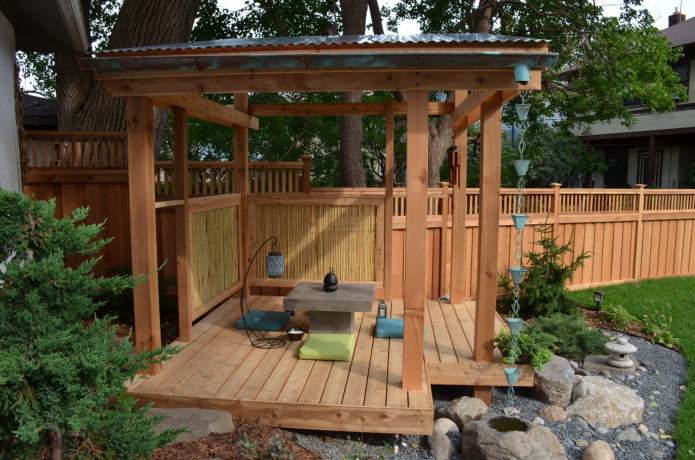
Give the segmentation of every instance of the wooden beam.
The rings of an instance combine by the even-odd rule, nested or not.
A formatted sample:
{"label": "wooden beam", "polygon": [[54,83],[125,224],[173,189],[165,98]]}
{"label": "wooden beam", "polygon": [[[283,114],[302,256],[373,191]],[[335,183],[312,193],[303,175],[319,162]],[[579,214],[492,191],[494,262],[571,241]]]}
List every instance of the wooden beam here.
{"label": "wooden beam", "polygon": [[[249,133],[247,127],[239,126],[234,126],[234,159],[235,163],[233,183],[234,192],[240,194],[239,219],[239,239],[237,243],[239,248],[239,269],[238,278],[240,281],[248,266],[247,256],[253,252],[252,251],[250,232],[248,226],[249,219],[248,208],[248,197],[250,189],[249,176],[249,153],[248,149]],[[248,111],[248,93],[234,93],[234,108],[241,113]]]}
{"label": "wooden beam", "polygon": [[[460,125],[454,125],[454,145],[460,147],[458,162],[459,166],[452,194],[453,205],[452,209],[452,228],[451,269],[451,277],[450,300],[452,304],[459,304],[463,302],[466,278],[466,260],[469,260],[467,253],[466,237],[467,189],[467,146],[468,128]],[[455,92],[455,106],[461,106],[467,97],[467,91],[460,90]]]}
{"label": "wooden beam", "polygon": [[[118,96],[225,93],[232,92],[253,92],[266,93],[290,91],[304,92],[321,91],[413,90],[433,91],[447,89],[467,88],[473,90],[501,90],[518,91],[519,85],[514,79],[513,73],[507,69],[490,70],[486,68],[448,71],[374,71],[354,72],[342,77],[337,72],[321,72],[247,75],[195,76],[169,76],[165,73],[160,73],[151,78],[127,78],[104,81],[107,96],[113,97]],[[540,71],[532,71],[530,83],[523,89],[534,90],[541,90]]]}
{"label": "wooden beam", "polygon": [[489,362],[493,360],[493,340],[495,333],[496,295],[497,291],[499,220],[499,197],[501,173],[501,121],[502,93],[488,99],[481,106],[480,189],[480,213],[478,245],[479,250],[478,289],[476,308],[475,334],[473,354],[476,362]]}
{"label": "wooden beam", "polygon": [[[455,108],[451,116],[454,127],[465,129],[480,119],[481,115],[481,105],[487,102],[492,98],[499,96],[500,91],[475,91],[468,95],[468,97],[460,103],[456,104]],[[502,91],[502,103],[509,101],[518,94],[518,91]]]}
{"label": "wooden beam", "polygon": [[[154,180],[153,125],[153,106],[151,100],[141,97],[133,97],[127,99],[127,124],[128,158],[132,269],[134,276],[149,275],[149,279],[133,289],[133,295],[135,315],[135,341],[137,353],[146,350],[153,350],[161,346],[161,339],[157,271],[157,249]],[[161,370],[161,364],[156,364],[142,373],[155,374]]]}
{"label": "wooden beam", "polygon": [[186,108],[190,116],[222,125],[231,127],[238,126],[254,129],[259,129],[259,120],[239,110],[220,104],[196,94],[183,94],[179,95],[162,95],[154,96],[153,100],[156,105],[169,109],[176,107]]}
{"label": "wooden beam", "polygon": [[405,234],[405,281],[405,293],[404,298],[405,314],[403,348],[403,389],[418,390],[422,388],[423,357],[424,343],[423,338],[425,302],[425,273],[423,261],[426,256],[426,248],[427,230],[426,226],[427,214],[428,154],[427,156],[429,132],[427,106],[429,93],[425,91],[410,91],[408,95],[407,136],[407,158],[406,199],[408,206]]}
{"label": "wooden beam", "polygon": [[394,170],[395,120],[394,121],[395,107],[394,99],[390,99],[385,102],[386,107],[385,120],[385,144],[384,199],[384,256],[385,260],[384,275],[384,297],[387,302],[392,302],[393,247],[393,188],[394,182],[393,178]]}
{"label": "wooden beam", "polygon": [[[378,102],[365,102],[361,103],[336,103],[264,104],[253,104],[249,105],[249,115],[258,117],[265,116],[326,116],[349,115],[386,115],[390,109],[387,106],[387,102],[382,103]],[[428,102],[428,111],[429,115],[441,115],[450,114],[454,109],[454,104],[449,102]],[[392,113],[396,115],[406,115],[407,111],[407,103],[393,103]]]}
{"label": "wooden beam", "polygon": [[174,117],[173,121],[174,129],[174,195],[177,199],[182,201],[182,206],[175,208],[176,231],[175,235],[176,245],[176,255],[178,302],[179,340],[183,342],[188,342],[192,341],[193,316],[192,293],[193,284],[191,266],[191,236],[189,206],[190,176],[188,169],[187,122],[187,110],[180,107],[174,107]]}

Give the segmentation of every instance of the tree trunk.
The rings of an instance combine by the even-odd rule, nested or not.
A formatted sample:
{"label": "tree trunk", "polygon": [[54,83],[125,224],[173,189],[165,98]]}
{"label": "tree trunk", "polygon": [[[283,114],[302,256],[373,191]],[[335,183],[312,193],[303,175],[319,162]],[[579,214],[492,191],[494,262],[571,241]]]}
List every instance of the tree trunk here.
{"label": "tree trunk", "polygon": [[[362,139],[363,135],[362,118],[358,115],[341,116],[340,171],[339,184],[343,187],[366,187],[366,176],[363,164],[362,153]],[[343,35],[364,35],[366,28],[366,17],[368,4],[367,0],[340,0],[343,24]],[[362,92],[341,92],[340,97],[340,102],[362,102]]]}
{"label": "tree trunk", "polygon": [[[448,147],[452,145],[453,133],[451,122],[451,117],[443,114],[435,125],[430,126],[430,136],[428,145],[429,151],[429,160],[428,185],[431,187],[436,187],[440,181],[440,167],[442,163]],[[492,9],[497,0],[481,0],[480,5],[473,15],[475,19],[474,32],[479,33],[490,33],[491,29],[491,25]],[[453,92],[448,92],[446,102],[453,102]]]}
{"label": "tree trunk", "polygon": [[[77,55],[56,55],[59,129],[75,131],[125,131],[125,98],[106,98],[102,83],[91,78],[91,76],[80,72],[77,62]],[[124,0],[107,47],[111,49],[185,42],[189,39],[200,0]],[[162,126],[165,117],[159,113],[156,121]]]}

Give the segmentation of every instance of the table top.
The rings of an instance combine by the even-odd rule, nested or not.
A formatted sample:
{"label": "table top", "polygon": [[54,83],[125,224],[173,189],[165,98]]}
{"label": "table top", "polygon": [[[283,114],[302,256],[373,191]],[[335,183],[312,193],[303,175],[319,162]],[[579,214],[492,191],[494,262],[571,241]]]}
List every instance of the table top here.
{"label": "table top", "polygon": [[296,287],[291,290],[283,300],[283,305],[286,310],[353,312],[371,312],[375,288],[374,284],[363,284],[339,283],[337,291],[329,292],[323,291],[323,283],[298,283]]}

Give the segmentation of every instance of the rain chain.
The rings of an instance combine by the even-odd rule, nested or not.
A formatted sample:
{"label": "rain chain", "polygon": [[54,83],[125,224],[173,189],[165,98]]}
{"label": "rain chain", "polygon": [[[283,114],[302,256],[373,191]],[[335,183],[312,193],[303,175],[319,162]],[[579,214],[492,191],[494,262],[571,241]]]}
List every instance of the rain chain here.
{"label": "rain chain", "polygon": [[[520,303],[519,305],[520,285],[526,275],[527,269],[522,266],[522,252],[523,230],[529,215],[523,214],[524,206],[523,190],[525,183],[525,177],[530,161],[524,159],[524,151],[526,146],[524,136],[527,125],[527,118],[530,107],[525,101],[527,92],[525,91],[520,94],[521,102],[515,106],[516,111],[519,122],[519,137],[517,143],[517,148],[519,152],[519,159],[513,162],[518,178],[517,186],[518,190],[516,205],[516,214],[511,214],[516,231],[515,240],[515,253],[516,266],[509,267],[513,285],[512,291],[513,295],[512,312],[511,316],[506,319],[511,332],[509,360],[509,364],[515,364],[519,356],[518,336],[524,323],[519,317]],[[512,405],[515,392],[514,387],[520,375],[520,371],[516,366],[504,369],[509,386],[507,390],[508,406]]]}

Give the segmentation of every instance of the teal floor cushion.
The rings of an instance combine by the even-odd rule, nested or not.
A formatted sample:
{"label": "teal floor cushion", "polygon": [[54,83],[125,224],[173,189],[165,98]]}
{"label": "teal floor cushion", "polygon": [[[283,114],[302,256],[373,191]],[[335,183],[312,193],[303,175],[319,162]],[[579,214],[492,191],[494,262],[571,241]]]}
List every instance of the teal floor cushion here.
{"label": "teal floor cushion", "polygon": [[290,319],[290,312],[257,310],[249,310],[244,316],[237,321],[237,329],[248,329],[272,331],[281,331]]}
{"label": "teal floor cushion", "polygon": [[354,352],[355,340],[353,334],[309,333],[308,337],[300,349],[298,355],[299,359],[325,360],[342,361],[350,361]]}
{"label": "teal floor cushion", "polygon": [[378,338],[402,338],[404,334],[404,319],[400,318],[391,318],[379,317],[376,322],[375,335]]}

